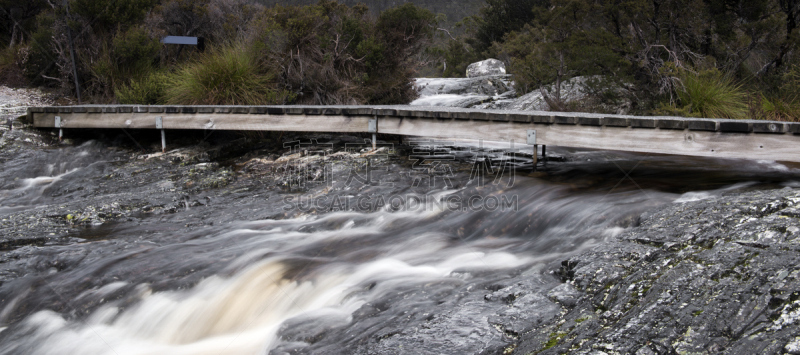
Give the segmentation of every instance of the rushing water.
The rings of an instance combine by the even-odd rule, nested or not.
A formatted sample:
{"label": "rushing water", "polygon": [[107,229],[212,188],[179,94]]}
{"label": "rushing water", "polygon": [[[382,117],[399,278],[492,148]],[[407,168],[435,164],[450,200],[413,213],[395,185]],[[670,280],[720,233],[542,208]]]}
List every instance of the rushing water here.
{"label": "rushing water", "polygon": [[[367,211],[340,210],[314,214],[301,213],[285,218],[221,221],[188,231],[167,220],[154,224],[119,221],[99,239],[75,237],[74,242],[18,249],[16,259],[5,257],[5,264],[29,263],[30,272],[0,286],[0,352],[7,354],[225,354],[306,353],[475,353],[505,344],[508,335],[498,330],[496,317],[514,318],[512,303],[532,321],[545,320],[560,308],[546,296],[561,281],[551,272],[560,261],[634,225],[640,213],[664,204],[706,198],[731,190],[789,182],[795,171],[775,162],[743,162],[585,151],[553,150],[565,161],[549,161],[537,174],[519,173],[500,184],[480,184],[466,172],[455,172],[453,188],[406,189],[410,183],[401,181],[391,188],[370,190],[370,202],[402,192],[422,202],[411,209],[407,199],[402,209],[387,205]],[[0,212],[3,216],[64,202],[55,192],[60,184],[77,190],[88,179],[113,172],[125,156],[92,142],[76,147],[32,152],[5,161],[0,175]],[[239,208],[273,213],[282,206],[275,203],[244,202],[223,196],[216,213]],[[493,293],[512,284],[526,284],[528,293],[523,301],[490,302]],[[464,202],[478,195],[473,206],[447,204],[455,197]],[[49,260],[62,260],[66,267],[38,267]],[[188,203],[181,223],[194,218]]]}

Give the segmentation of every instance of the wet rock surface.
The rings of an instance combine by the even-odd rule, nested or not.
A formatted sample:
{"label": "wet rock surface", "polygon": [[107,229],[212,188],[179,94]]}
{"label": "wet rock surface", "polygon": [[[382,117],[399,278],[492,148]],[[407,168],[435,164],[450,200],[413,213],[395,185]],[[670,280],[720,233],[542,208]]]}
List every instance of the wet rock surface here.
{"label": "wet rock surface", "polygon": [[[191,143],[163,154],[138,151],[137,146],[157,147],[158,142],[143,140],[135,145],[124,136],[113,135],[104,142],[69,139],[59,145],[52,132],[21,129],[4,132],[0,140],[0,163],[6,168],[0,172],[0,265],[0,304],[7,306],[11,296],[34,283],[45,284],[40,276],[84,268],[110,268],[92,263],[115,254],[124,259],[128,254],[185,242],[208,232],[223,228],[227,223],[319,213],[312,210],[285,210],[283,197],[311,187],[325,189],[327,185],[313,183],[325,178],[318,173],[324,168],[320,153],[335,146],[341,151],[326,158],[339,172],[362,163],[365,155],[357,149],[348,151],[343,147],[347,143],[366,146],[360,137],[316,137],[322,145],[305,144],[303,150],[283,146],[284,139],[219,134],[217,139],[197,145],[198,137],[187,138]],[[223,264],[197,264],[174,269],[167,266],[171,262],[167,257],[161,264],[146,267],[160,272],[153,274],[121,265],[111,268],[115,270],[101,277],[52,283],[50,287],[60,288],[59,294],[43,292],[45,300],[29,301],[34,303],[52,301],[55,309],[87,314],[99,303],[92,301],[80,306],[65,304],[61,301],[118,279],[151,283],[156,290],[189,287],[205,277],[219,271]],[[6,322],[25,316],[32,307],[17,306],[17,312],[0,315]],[[330,191],[332,195],[349,193],[341,180]],[[130,286],[121,288],[115,297],[135,295]],[[222,252],[219,260],[227,260]],[[173,139],[179,145],[182,139]]]}
{"label": "wet rock surface", "polygon": [[468,108],[490,103],[499,100],[506,100],[512,98],[515,94],[512,83],[508,75],[493,75],[473,78],[453,78],[449,79],[439,78],[419,78],[414,81],[420,97],[409,105],[422,106],[439,106]]}
{"label": "wet rock surface", "polygon": [[[539,90],[533,90],[521,96],[517,97],[512,75],[490,75],[465,78],[416,78],[415,84],[420,97],[411,103],[412,106],[438,106],[498,110],[525,111],[559,111],[550,107],[542,91],[554,98],[555,84],[546,86]],[[561,83],[561,98],[566,109],[573,111],[603,113],[628,114],[633,106],[634,96],[627,86],[605,82],[603,76],[578,76]]]}
{"label": "wet rock surface", "polygon": [[[562,353],[611,354],[734,353],[738,354],[798,352],[800,223],[800,191],[792,188],[721,192],[670,204],[679,195],[665,192],[664,181],[653,181],[637,196],[638,184],[609,198],[590,191],[612,191],[638,165],[647,170],[635,179],[659,174],[657,160],[598,161],[599,153],[561,152],[542,173],[523,170],[514,188],[535,200],[549,194],[560,195],[541,205],[523,203],[528,209],[516,213],[456,214],[438,219],[399,223],[379,239],[366,238],[297,246],[293,258],[299,271],[287,273],[302,280],[307,265],[368,262],[383,248],[408,250],[418,241],[380,247],[380,243],[424,223],[450,233],[441,238],[455,245],[478,239],[467,247],[469,253],[483,254],[493,250],[515,252],[540,259],[496,270],[467,267],[423,283],[393,280],[360,285],[349,292],[373,295],[350,314],[300,315],[283,323],[277,333],[279,341],[269,354],[367,354]],[[238,269],[228,265],[249,252],[245,237],[214,241],[237,221],[275,221],[309,217],[309,222],[281,227],[298,234],[340,229],[369,214],[315,220],[310,217],[328,214],[331,206],[286,209],[286,198],[301,195],[329,196],[328,201],[352,197],[431,192],[427,182],[414,183],[413,161],[406,158],[417,148],[385,144],[375,153],[362,137],[342,135],[240,135],[217,132],[212,138],[185,132],[170,132],[170,151],[158,154],[160,141],[146,132],[129,136],[117,132],[100,134],[100,140],[89,140],[72,131],[60,145],[51,132],[16,128],[0,136],[0,200],[0,322],[9,329],[0,332],[0,345],[27,333],[20,322],[43,307],[76,321],[86,320],[103,305],[114,302],[124,311],[159,291],[187,290],[213,275],[232,276]],[[489,195],[509,186],[476,187],[469,182],[474,164],[454,162],[453,188]],[[387,166],[371,178],[391,185],[347,184],[351,171],[360,172],[366,157]],[[680,163],[684,183],[710,164],[701,160],[696,166]],[[767,179],[755,173],[736,179],[757,181]],[[515,162],[530,169],[528,157],[517,157]],[[712,177],[723,186],[739,182],[718,177]],[[467,151],[453,151],[455,159],[467,158]],[[546,177],[556,185],[544,185],[537,179]],[[189,257],[206,253],[214,260]],[[589,191],[569,196],[568,191]],[[24,347],[9,353],[26,353]]]}
{"label": "wet rock surface", "polygon": [[471,78],[492,75],[501,75],[506,74],[506,70],[505,65],[502,61],[495,59],[490,58],[479,62],[472,63],[468,66],[466,70],[466,74],[467,78]]}
{"label": "wet rock surface", "polygon": [[515,353],[562,354],[709,354],[718,353],[741,354],[793,353],[797,351],[797,334],[800,321],[800,213],[800,191],[788,188],[732,194],[710,199],[676,204],[641,216],[639,225],[585,253],[571,257],[552,271],[565,279],[567,287],[576,289],[575,304],[561,302],[566,312],[546,325],[521,336]]}

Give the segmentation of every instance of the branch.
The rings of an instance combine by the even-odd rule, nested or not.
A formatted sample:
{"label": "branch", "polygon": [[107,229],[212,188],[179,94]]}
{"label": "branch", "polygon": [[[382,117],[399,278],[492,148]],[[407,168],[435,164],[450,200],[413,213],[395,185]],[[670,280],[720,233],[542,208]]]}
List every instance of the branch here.
{"label": "branch", "polygon": [[[454,38],[449,30],[442,28],[436,28],[434,29],[442,31],[446,33],[452,40],[456,40],[456,38]],[[431,27],[433,27],[432,25]]]}
{"label": "branch", "polygon": [[52,77],[47,76],[43,74],[40,75],[45,79],[53,80],[59,82],[59,83],[63,83],[63,80],[58,78]]}

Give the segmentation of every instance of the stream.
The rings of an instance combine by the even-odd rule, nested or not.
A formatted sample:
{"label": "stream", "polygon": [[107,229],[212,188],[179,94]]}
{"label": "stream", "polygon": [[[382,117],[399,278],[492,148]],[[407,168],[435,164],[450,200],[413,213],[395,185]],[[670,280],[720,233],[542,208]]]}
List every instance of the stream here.
{"label": "stream", "polygon": [[[287,171],[293,151],[280,146],[241,154],[233,163],[211,159],[191,160],[185,149],[146,158],[105,142],[90,141],[60,148],[30,148],[0,159],[0,220],[11,221],[28,215],[58,222],[63,234],[37,242],[3,248],[0,293],[0,354],[319,354],[374,353],[455,354],[500,352],[518,336],[561,313],[565,290],[558,272],[562,259],[592,248],[637,223],[639,214],[663,206],[737,191],[795,185],[796,170],[774,162],[732,161],[551,148],[534,173],[529,158],[479,144],[406,145],[373,159],[376,183],[350,179],[353,168],[344,157],[331,164],[328,182],[295,189],[280,188],[281,178],[255,177],[254,161],[261,159],[274,171]],[[3,234],[17,232],[34,241],[45,229],[26,231],[18,224],[4,225]],[[343,154],[342,138],[330,137],[329,158]],[[413,157],[426,156],[421,162],[439,161],[436,169],[420,170]],[[201,184],[218,175],[227,176],[226,185]],[[478,173],[485,168],[493,172],[485,179]]]}

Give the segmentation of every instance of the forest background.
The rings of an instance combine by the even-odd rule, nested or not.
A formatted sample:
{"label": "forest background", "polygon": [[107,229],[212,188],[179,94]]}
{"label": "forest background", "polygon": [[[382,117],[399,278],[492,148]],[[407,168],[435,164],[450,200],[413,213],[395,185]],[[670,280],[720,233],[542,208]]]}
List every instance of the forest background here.
{"label": "forest background", "polygon": [[[599,111],[622,99],[633,102],[632,113],[799,121],[800,117],[800,27],[800,0],[467,0],[363,1],[193,0],[0,0],[0,83],[11,86],[44,86],[87,103],[166,104],[406,104],[416,97],[412,78],[422,76],[463,77],[467,64],[488,58],[502,59],[514,79],[518,96],[539,89],[553,110]],[[589,106],[565,102],[561,96],[562,84],[576,77],[587,77],[585,92],[603,105]],[[193,47],[161,44],[159,40],[168,35],[204,37],[208,48],[202,52]]]}

